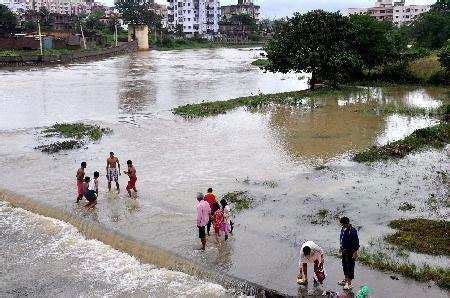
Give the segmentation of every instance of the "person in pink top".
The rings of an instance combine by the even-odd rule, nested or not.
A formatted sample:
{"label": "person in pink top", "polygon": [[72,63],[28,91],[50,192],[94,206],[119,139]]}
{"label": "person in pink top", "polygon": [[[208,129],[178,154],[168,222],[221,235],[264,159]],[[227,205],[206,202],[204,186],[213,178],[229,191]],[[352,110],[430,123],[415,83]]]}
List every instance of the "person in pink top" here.
{"label": "person in pink top", "polygon": [[199,237],[201,240],[202,245],[201,249],[204,250],[206,249],[206,226],[208,223],[211,210],[209,203],[204,200],[204,197],[202,193],[198,193],[197,197],[198,203],[196,207],[197,211],[197,225],[199,233]]}

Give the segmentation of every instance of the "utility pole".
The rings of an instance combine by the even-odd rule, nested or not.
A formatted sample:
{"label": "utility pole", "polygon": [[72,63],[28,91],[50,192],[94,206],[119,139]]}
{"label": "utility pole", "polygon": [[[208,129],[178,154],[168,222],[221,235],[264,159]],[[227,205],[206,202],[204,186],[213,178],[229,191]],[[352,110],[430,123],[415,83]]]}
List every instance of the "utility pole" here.
{"label": "utility pole", "polygon": [[43,49],[42,38],[41,31],[40,20],[38,20],[38,32],[39,36],[40,48],[40,55],[43,56]]}
{"label": "utility pole", "polygon": [[81,23],[80,25],[81,33],[84,47],[85,51],[87,48],[86,43],[83,30]]}

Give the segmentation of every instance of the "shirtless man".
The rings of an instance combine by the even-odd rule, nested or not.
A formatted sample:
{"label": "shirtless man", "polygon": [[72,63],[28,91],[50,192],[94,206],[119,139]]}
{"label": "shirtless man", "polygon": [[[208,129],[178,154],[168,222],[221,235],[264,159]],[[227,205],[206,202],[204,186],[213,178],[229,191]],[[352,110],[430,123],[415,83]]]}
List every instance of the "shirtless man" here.
{"label": "shirtless man", "polygon": [[[110,192],[111,188],[111,182],[114,180],[116,184],[117,191],[120,192],[120,190],[118,180],[118,176],[121,175],[120,170],[120,165],[119,161],[117,157],[115,157],[113,152],[110,152],[110,155],[108,159],[107,157],[106,176],[108,180],[108,189]],[[117,168],[116,166],[117,163]]]}
{"label": "shirtless man", "polygon": [[83,183],[85,174],[86,162],[82,162],[81,165],[81,166],[77,171],[76,175],[77,183],[77,198],[76,203],[77,203],[81,200],[82,200],[84,193],[84,188]]}
{"label": "shirtless man", "polygon": [[126,189],[127,190],[130,197],[131,198],[132,196],[131,189],[134,190],[135,193],[137,193],[136,184],[137,179],[136,174],[136,170],[134,166],[133,165],[131,160],[129,160],[127,161],[128,171],[124,171],[125,174],[129,176],[129,181],[127,186]]}

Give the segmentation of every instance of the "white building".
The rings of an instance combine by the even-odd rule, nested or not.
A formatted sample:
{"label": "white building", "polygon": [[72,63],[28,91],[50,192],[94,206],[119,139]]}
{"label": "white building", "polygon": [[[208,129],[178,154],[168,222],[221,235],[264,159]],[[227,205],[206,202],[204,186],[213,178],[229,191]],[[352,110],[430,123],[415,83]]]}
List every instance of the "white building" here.
{"label": "white building", "polygon": [[29,9],[29,5],[27,1],[25,0],[0,0],[0,4],[7,6],[11,11],[15,12],[24,11]]}
{"label": "white building", "polygon": [[220,5],[219,0],[167,0],[168,4],[168,28],[175,30],[181,25],[185,34],[191,36],[198,34],[205,37],[210,38],[217,34],[219,30],[220,10]]}
{"label": "white building", "polygon": [[376,0],[374,7],[366,8],[349,8],[347,12],[349,15],[354,14],[368,14],[379,20],[385,20],[393,22],[397,26],[409,24],[411,22],[421,14],[430,10],[431,5],[406,5],[404,0],[397,1],[389,0]]}

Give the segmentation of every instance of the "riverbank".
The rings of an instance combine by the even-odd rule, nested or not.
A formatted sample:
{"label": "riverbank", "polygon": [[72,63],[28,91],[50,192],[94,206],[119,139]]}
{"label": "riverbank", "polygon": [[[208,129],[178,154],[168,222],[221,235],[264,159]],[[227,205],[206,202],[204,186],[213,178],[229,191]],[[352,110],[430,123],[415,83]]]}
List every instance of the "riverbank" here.
{"label": "riverbank", "polygon": [[58,64],[62,64],[80,61],[87,61],[98,60],[118,55],[120,55],[138,51],[137,42],[128,42],[112,47],[99,49],[78,51],[60,50],[53,50],[45,51],[43,55],[36,51],[27,52],[23,51],[16,52],[12,51],[4,51],[2,56],[0,56],[0,68],[8,68],[32,66],[46,66]]}
{"label": "riverbank", "polygon": [[264,43],[258,42],[227,43],[217,42],[207,40],[199,39],[168,39],[150,39],[149,41],[151,48],[157,50],[161,51],[178,50],[197,49],[230,48],[241,48],[256,47],[260,47],[264,46]]}

